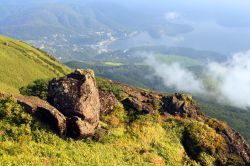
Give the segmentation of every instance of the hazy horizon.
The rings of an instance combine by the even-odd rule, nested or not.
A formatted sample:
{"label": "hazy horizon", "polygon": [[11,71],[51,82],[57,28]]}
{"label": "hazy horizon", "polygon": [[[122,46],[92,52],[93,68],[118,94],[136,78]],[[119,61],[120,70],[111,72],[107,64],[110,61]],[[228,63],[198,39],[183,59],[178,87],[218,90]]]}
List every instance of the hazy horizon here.
{"label": "hazy horizon", "polygon": [[[153,2],[148,0],[146,1],[123,1],[101,0],[83,1],[79,0],[75,1],[64,0],[42,1],[32,1],[28,0],[24,1],[12,0],[8,1],[2,0],[2,5],[0,9],[4,14],[4,11],[9,9],[4,7],[5,4],[11,6],[27,6],[21,10],[28,10],[31,8],[40,8],[47,4],[56,6],[55,4],[67,5],[71,4],[78,5],[83,5],[96,3],[98,4],[102,2],[103,4],[114,3],[122,6],[126,9],[127,13],[122,13],[133,20],[135,16],[142,16],[143,20],[141,21],[146,21],[150,17],[160,20],[165,23],[182,24],[192,27],[194,29],[187,33],[183,33],[173,36],[165,36],[156,40],[152,39],[153,42],[173,46],[178,46],[189,47],[198,49],[215,51],[226,54],[231,54],[242,51],[247,51],[250,47],[250,12],[250,1],[214,1],[202,1],[194,0],[186,2],[178,0],[179,1],[169,1],[157,0]],[[11,16],[11,13],[7,13],[7,15]],[[5,17],[1,17],[0,21]],[[150,42],[149,40],[144,42]]]}

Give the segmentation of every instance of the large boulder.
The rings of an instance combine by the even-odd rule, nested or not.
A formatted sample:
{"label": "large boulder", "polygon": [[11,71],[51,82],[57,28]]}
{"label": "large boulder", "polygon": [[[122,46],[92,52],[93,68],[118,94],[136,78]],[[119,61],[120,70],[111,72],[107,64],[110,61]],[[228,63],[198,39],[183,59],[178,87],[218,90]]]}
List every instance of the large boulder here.
{"label": "large boulder", "polygon": [[17,100],[18,103],[22,106],[23,106],[26,111],[37,118],[38,119],[48,125],[59,134],[61,135],[65,133],[66,129],[66,119],[64,115],[55,108],[52,106],[47,102],[37,97],[32,97],[18,96],[14,96]]}
{"label": "large boulder", "polygon": [[72,127],[66,130],[69,135],[74,135],[74,137],[81,137],[89,136],[94,134],[95,130],[92,130],[99,126],[100,106],[99,95],[94,76],[94,72],[91,70],[81,70],[77,69],[76,71],[64,77],[54,79],[49,82],[48,93],[48,101],[60,111],[68,118],[67,122],[70,124],[66,126],[78,126],[76,127],[82,130],[75,136],[75,132]]}
{"label": "large boulder", "polygon": [[163,113],[167,113],[176,116],[187,117],[198,120],[201,118],[203,118],[203,114],[199,107],[196,105],[192,98],[192,96],[184,94],[175,93],[175,94],[163,97],[162,99],[163,105],[161,109],[162,114]]}

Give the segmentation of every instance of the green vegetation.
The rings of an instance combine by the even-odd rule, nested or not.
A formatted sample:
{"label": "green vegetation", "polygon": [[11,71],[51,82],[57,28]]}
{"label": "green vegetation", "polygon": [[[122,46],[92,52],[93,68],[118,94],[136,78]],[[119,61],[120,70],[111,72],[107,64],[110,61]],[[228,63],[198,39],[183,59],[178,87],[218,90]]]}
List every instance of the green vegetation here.
{"label": "green vegetation", "polygon": [[98,89],[109,92],[111,92],[116,95],[116,97],[119,99],[117,100],[122,100],[127,97],[127,95],[123,90],[121,86],[114,84],[108,81],[107,80],[100,77],[98,77],[96,78]]}
{"label": "green vegetation", "polygon": [[60,76],[70,72],[71,70],[67,67],[61,64],[54,59],[50,56],[45,53],[34,48],[22,42],[18,41],[2,36],[0,36],[0,90],[5,92],[14,93],[18,93],[18,89],[29,84],[30,83],[38,79],[46,79]]}
{"label": "green vegetation", "polygon": [[239,165],[244,166],[245,164],[243,160],[235,154],[228,154],[228,148],[226,143],[224,139],[221,135],[217,134],[215,130],[204,124],[200,122],[191,122],[186,128],[185,133],[183,139],[183,143],[188,154],[192,159],[194,159],[200,163],[205,166],[210,165],[229,165],[229,163],[233,165]]}
{"label": "green vegetation", "polygon": [[[121,123],[115,123],[106,116],[107,120],[102,123],[107,123],[107,127],[108,133],[107,138],[102,141],[95,141],[95,139],[79,140],[66,139],[61,138],[54,134],[48,129],[41,127],[40,123],[36,122],[18,105],[14,99],[8,98],[0,102],[0,110],[1,114],[0,123],[1,128],[0,143],[0,159],[2,165],[76,165],[153,165],[161,163],[161,165],[183,165],[185,153],[180,141],[175,134],[175,132],[167,131],[158,123],[153,119],[146,116],[139,118],[130,125],[126,121],[126,112],[121,106],[109,116],[115,116]],[[21,159],[23,163],[19,163]]]}
{"label": "green vegetation", "polygon": [[48,92],[48,80],[46,80],[38,79],[40,80],[36,80],[32,83],[25,87],[20,88],[20,92],[22,95],[29,96],[36,96],[44,100],[47,100]]}
{"label": "green vegetation", "polygon": [[104,62],[105,65],[112,66],[119,66],[124,65],[122,63],[108,62]]}
{"label": "green vegetation", "polygon": [[250,115],[250,111],[242,110],[241,109],[225,105],[218,104],[214,102],[209,101],[199,100],[198,104],[201,108],[205,114],[211,117],[215,117],[218,119],[226,122],[237,131],[241,133],[242,137],[243,135],[244,137],[249,144],[250,142],[250,133],[248,132],[250,127],[249,119]]}
{"label": "green vegetation", "polygon": [[160,54],[156,54],[155,56],[156,60],[162,63],[167,64],[175,63],[179,63],[184,66],[192,66],[201,65],[202,61],[201,60],[197,60],[189,57],[176,55],[170,55]]}
{"label": "green vegetation", "polygon": [[[161,165],[171,165],[175,166],[190,165],[212,165],[216,164],[233,165],[243,165],[242,160],[237,155],[228,154],[226,142],[217,132],[222,130],[225,126],[214,119],[210,119],[206,124],[185,118],[172,118],[164,119],[157,113],[150,115],[139,115],[133,116],[134,112],[125,108],[119,103],[115,110],[101,117],[101,127],[93,138],[75,140],[63,137],[60,137],[50,130],[49,127],[41,123],[35,118],[31,116],[18,104],[16,100],[11,98],[0,99],[0,165],[71,165]],[[62,65],[46,54],[31,47],[21,42],[16,41],[4,37],[0,37],[0,91],[14,93],[18,93],[18,88],[23,95],[34,95],[46,100],[47,94],[48,79],[66,74],[72,70]],[[97,77],[98,88],[102,90],[114,93],[120,101],[127,97],[121,86],[105,79]],[[120,76],[124,69],[131,70],[130,66],[122,65],[106,65],[105,67],[120,71]],[[136,73],[135,71],[144,70],[146,66],[141,65],[134,68],[132,80],[141,79],[141,72]],[[218,114],[218,112],[209,111],[215,107],[207,108],[203,105],[204,109],[210,113]],[[185,100],[192,101],[189,96],[185,96]],[[152,85],[159,80],[153,80]],[[150,87],[148,82],[145,87]],[[103,66],[99,66],[100,72]],[[127,78],[130,75],[123,75]]]}
{"label": "green vegetation", "polygon": [[149,115],[143,115],[131,120],[128,115],[128,111],[124,109],[120,102],[116,109],[108,115],[101,117],[101,123],[102,127],[93,138],[81,140],[75,140],[57,136],[46,126],[30,116],[13,98],[0,99],[0,155],[1,165],[74,165],[154,165],[181,166],[185,164],[192,165],[213,165],[219,162],[222,164],[241,165],[243,164],[241,159],[235,155],[231,155],[227,154],[225,141],[222,136],[218,135],[215,130],[202,123],[187,119],[180,119],[170,118],[163,120],[159,114]]}
{"label": "green vegetation", "polygon": [[211,157],[216,156],[225,151],[227,147],[226,143],[224,139],[221,135],[217,134],[216,131],[208,126],[198,122],[194,122],[187,126],[186,133],[184,140],[183,140],[187,147],[185,148],[189,149],[189,153],[195,158],[199,158],[201,154],[203,156],[204,154],[209,155],[211,155]]}

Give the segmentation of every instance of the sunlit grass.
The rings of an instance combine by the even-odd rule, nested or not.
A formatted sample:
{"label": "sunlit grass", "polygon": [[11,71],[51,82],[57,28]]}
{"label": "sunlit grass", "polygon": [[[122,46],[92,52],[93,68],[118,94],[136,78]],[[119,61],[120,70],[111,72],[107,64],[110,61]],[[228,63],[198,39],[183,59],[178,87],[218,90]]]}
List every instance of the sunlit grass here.
{"label": "sunlit grass", "polygon": [[60,76],[70,72],[70,68],[66,67],[44,53],[24,43],[2,36],[0,36],[0,82],[1,82],[0,86],[0,90],[10,92],[17,92],[13,89],[18,89],[23,86],[27,85],[29,83],[33,82],[34,80],[41,79],[51,78]]}
{"label": "sunlit grass", "polygon": [[122,63],[112,62],[104,62],[105,65],[112,66],[122,66],[123,64]]}

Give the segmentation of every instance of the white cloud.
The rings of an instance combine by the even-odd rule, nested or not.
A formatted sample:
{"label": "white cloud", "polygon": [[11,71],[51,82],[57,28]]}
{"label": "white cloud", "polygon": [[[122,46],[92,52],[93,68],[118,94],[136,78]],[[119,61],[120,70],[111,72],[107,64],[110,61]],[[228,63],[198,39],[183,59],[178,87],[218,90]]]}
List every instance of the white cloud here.
{"label": "white cloud", "polygon": [[230,59],[224,63],[211,62],[204,68],[208,69],[203,74],[208,76],[215,84],[216,88],[212,91],[206,89],[206,86],[201,79],[196,77],[194,73],[177,63],[169,64],[164,64],[157,61],[155,59],[153,56],[149,56],[148,61],[149,65],[154,68],[156,75],[163,79],[164,84],[169,87],[173,87],[179,91],[183,91],[190,92],[196,94],[200,94],[211,95],[218,98],[217,99],[218,102],[225,101],[230,105],[245,109],[250,108],[250,51],[245,52],[241,52],[233,55],[231,59]]}
{"label": "white cloud", "polygon": [[178,12],[172,11],[173,12],[168,12],[165,14],[165,18],[168,20],[174,20],[180,17],[180,14]]}
{"label": "white cloud", "polygon": [[243,52],[235,54],[232,58],[225,63],[220,64],[218,63],[210,63],[208,66],[208,72],[211,77],[216,81],[218,82],[218,89],[223,98],[227,100],[233,105],[243,108],[250,107],[250,51],[246,51],[248,52]]}
{"label": "white cloud", "polygon": [[148,60],[148,64],[153,67],[155,71],[155,75],[156,75],[162,78],[166,86],[174,88],[178,90],[179,91],[184,91],[196,93],[202,93],[204,88],[202,82],[199,80],[197,78],[194,74],[177,63],[169,64],[170,65],[159,63],[158,60],[157,62],[153,56],[149,56]]}

